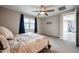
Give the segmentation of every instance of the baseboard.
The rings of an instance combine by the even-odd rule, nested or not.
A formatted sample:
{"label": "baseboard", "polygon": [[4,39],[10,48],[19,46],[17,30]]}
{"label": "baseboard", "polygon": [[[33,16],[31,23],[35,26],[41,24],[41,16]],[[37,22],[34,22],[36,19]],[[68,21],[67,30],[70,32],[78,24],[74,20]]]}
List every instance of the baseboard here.
{"label": "baseboard", "polygon": [[50,36],[50,37],[61,38],[59,37],[50,35],[44,34],[40,34],[43,35]]}

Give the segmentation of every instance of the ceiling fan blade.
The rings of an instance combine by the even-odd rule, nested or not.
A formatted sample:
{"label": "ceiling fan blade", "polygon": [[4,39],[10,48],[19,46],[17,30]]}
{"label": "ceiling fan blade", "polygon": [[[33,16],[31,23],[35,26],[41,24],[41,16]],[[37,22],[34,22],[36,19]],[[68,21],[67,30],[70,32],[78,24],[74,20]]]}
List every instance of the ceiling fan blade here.
{"label": "ceiling fan blade", "polygon": [[31,11],[34,12],[42,12],[40,11]]}
{"label": "ceiling fan blade", "polygon": [[51,10],[47,10],[41,11],[43,10],[37,11],[31,11],[34,12],[52,12],[56,10],[53,9]]}
{"label": "ceiling fan blade", "polygon": [[36,14],[39,16],[40,14],[41,13]]}
{"label": "ceiling fan blade", "polygon": [[34,12],[46,12],[48,11],[43,11],[39,10],[41,11],[31,11]]}
{"label": "ceiling fan blade", "polygon": [[45,13],[46,16],[49,16],[47,15],[49,14]]}
{"label": "ceiling fan blade", "polygon": [[52,12],[56,10],[54,10],[47,10],[44,12]]}

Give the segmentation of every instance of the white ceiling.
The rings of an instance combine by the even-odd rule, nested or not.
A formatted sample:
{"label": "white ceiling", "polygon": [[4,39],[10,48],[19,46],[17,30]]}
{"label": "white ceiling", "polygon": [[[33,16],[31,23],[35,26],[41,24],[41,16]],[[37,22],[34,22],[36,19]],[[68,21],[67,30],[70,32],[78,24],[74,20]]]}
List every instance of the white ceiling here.
{"label": "white ceiling", "polygon": [[[9,9],[20,12],[26,14],[31,15],[35,17],[37,17],[38,12],[31,12],[33,11],[40,10],[40,6],[42,5],[1,5],[0,7],[8,8]],[[38,16],[41,17],[47,17],[52,16],[56,14],[61,13],[68,10],[75,8],[75,6],[73,5],[66,5],[66,9],[63,11],[59,11],[58,8],[64,5],[44,5],[46,6],[48,10],[53,9],[56,11],[52,12],[48,12],[48,16]]]}

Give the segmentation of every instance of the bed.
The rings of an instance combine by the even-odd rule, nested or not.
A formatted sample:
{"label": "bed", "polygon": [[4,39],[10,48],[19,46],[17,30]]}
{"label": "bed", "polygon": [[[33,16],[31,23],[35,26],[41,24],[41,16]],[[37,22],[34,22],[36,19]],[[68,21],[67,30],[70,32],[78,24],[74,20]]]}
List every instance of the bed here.
{"label": "bed", "polygon": [[33,33],[27,33],[25,34],[16,35],[15,37],[15,40],[9,40],[9,43],[11,48],[10,52],[13,53],[36,53],[41,51],[41,50],[49,45],[49,40],[47,40],[45,36]]}
{"label": "bed", "polygon": [[[1,30],[1,27],[0,27],[0,40],[2,43],[3,44],[4,50],[2,50],[2,53],[37,53],[37,52],[40,52],[43,48],[48,47],[50,49],[51,45],[50,45],[49,41],[46,36],[43,35],[37,34],[36,33],[28,32],[28,33],[24,33],[24,34],[18,34],[13,37],[13,34],[11,33],[12,32],[7,30],[6,31],[3,31],[4,29]],[[2,28],[4,28],[3,26]],[[5,32],[5,34],[3,32]],[[8,35],[7,35],[8,32]],[[6,34],[6,35],[5,34]],[[10,35],[9,35],[10,34]],[[8,40],[7,40],[8,39]]]}

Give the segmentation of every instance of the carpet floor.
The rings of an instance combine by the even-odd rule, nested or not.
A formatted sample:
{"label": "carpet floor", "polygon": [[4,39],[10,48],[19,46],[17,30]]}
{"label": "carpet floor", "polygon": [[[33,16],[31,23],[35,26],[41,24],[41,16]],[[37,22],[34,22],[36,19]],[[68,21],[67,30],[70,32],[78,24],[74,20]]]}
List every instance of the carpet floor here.
{"label": "carpet floor", "polygon": [[50,50],[46,48],[45,48],[41,51],[39,52],[42,53],[79,53],[79,47],[76,47],[76,44],[73,42],[68,41],[59,39],[59,38],[48,36],[47,37],[50,41],[51,46],[52,46]]}

